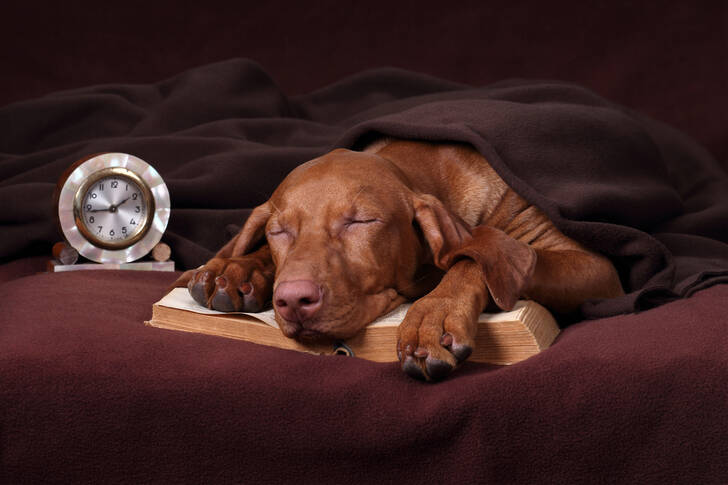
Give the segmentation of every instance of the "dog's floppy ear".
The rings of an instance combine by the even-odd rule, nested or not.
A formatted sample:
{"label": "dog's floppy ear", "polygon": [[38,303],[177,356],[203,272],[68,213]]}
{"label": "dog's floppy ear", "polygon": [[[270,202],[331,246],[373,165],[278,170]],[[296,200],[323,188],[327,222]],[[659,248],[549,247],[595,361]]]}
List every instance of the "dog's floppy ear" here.
{"label": "dog's floppy ear", "polygon": [[471,239],[453,253],[451,264],[460,259],[465,258],[472,259],[481,266],[485,283],[495,303],[503,310],[511,310],[529,283],[535,270],[537,257],[535,251],[528,245],[509,236],[502,231],[493,227],[483,225],[476,227],[473,231]]}
{"label": "dog's floppy ear", "polygon": [[434,265],[442,269],[448,269],[451,264],[451,258],[454,251],[463,245],[471,236],[469,227],[465,222],[446,208],[438,198],[428,194],[415,194],[413,198],[414,219],[419,225],[432,253]]}
{"label": "dog's floppy ear", "polygon": [[270,206],[270,202],[266,202],[253,210],[240,231],[237,235],[218,251],[216,257],[228,258],[241,256],[250,252],[262,238],[264,234],[266,224],[271,214]]}

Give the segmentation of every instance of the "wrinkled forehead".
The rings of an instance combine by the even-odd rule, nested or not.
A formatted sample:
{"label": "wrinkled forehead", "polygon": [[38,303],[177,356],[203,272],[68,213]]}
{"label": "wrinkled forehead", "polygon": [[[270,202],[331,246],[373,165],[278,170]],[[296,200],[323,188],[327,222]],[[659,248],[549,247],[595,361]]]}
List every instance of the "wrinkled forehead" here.
{"label": "wrinkled forehead", "polygon": [[395,198],[391,195],[402,192],[403,183],[399,175],[392,168],[391,163],[372,155],[346,151],[332,153],[301,165],[288,176],[271,198],[280,210],[297,208],[309,211],[320,211],[327,209],[342,211],[351,207],[379,206],[385,211]]}
{"label": "wrinkled forehead", "polygon": [[307,180],[292,186],[280,194],[276,203],[277,209],[282,213],[295,212],[303,212],[312,215],[326,215],[330,214],[353,215],[352,213],[357,211],[379,209],[386,212],[389,204],[380,186],[363,181],[359,183],[352,181],[341,182],[330,175],[313,180]]}

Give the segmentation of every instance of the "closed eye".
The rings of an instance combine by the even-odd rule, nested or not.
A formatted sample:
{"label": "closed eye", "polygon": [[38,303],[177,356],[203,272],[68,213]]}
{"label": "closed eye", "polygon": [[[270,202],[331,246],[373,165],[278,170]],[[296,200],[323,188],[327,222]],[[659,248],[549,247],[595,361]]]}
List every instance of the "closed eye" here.
{"label": "closed eye", "polygon": [[367,219],[355,220],[357,219],[348,220],[345,222],[345,226],[349,227],[353,225],[357,225],[370,224],[378,222],[382,222],[381,221],[380,219],[373,218],[371,219]]}
{"label": "closed eye", "polygon": [[290,235],[290,231],[286,228],[280,227],[274,227],[272,228],[266,232],[266,236],[270,237],[282,235]]}

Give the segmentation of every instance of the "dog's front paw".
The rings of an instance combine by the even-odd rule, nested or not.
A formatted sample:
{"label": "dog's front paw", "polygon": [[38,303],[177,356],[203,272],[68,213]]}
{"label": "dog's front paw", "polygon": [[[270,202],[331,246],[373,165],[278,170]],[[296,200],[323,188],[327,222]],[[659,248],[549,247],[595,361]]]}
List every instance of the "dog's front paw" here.
{"label": "dog's front paw", "polygon": [[257,258],[253,256],[243,256],[231,258],[214,258],[193,273],[187,285],[190,294],[197,303],[208,308],[226,312],[238,311],[257,312],[262,310],[271,297],[274,277],[272,269],[268,267]]}
{"label": "dog's front paw", "polygon": [[417,379],[438,381],[446,377],[462,362],[470,356],[474,347],[475,334],[477,330],[477,314],[462,305],[454,298],[433,296],[426,296],[414,303],[399,328],[399,338],[397,346],[398,357],[404,372]]}

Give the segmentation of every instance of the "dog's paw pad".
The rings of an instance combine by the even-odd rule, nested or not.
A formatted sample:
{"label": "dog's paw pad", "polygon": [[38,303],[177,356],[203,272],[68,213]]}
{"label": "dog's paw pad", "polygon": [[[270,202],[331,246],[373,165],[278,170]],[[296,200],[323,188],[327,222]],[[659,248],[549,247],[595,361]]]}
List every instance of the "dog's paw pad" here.
{"label": "dog's paw pad", "polygon": [[227,292],[224,288],[218,288],[212,298],[211,303],[212,308],[218,311],[227,312],[231,312],[236,311],[235,305]]}
{"label": "dog's paw pad", "polygon": [[448,376],[453,371],[454,367],[448,363],[442,360],[432,357],[428,357],[425,362],[426,369],[428,377],[432,380],[436,381],[441,380]]}
{"label": "dog's paw pad", "polygon": [[427,380],[426,376],[422,369],[415,359],[411,356],[407,356],[402,366],[402,370],[408,375],[413,378],[420,380]]}
{"label": "dog's paw pad", "polygon": [[207,307],[209,290],[212,285],[214,275],[209,271],[202,271],[193,276],[193,277],[188,284],[188,290],[193,299],[200,305]]}
{"label": "dog's paw pad", "polygon": [[451,352],[458,362],[462,362],[467,359],[471,355],[473,350],[471,346],[461,344],[453,343],[450,348]]}

